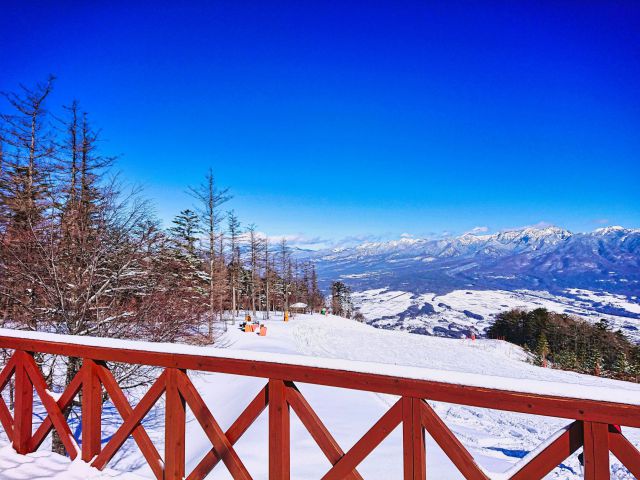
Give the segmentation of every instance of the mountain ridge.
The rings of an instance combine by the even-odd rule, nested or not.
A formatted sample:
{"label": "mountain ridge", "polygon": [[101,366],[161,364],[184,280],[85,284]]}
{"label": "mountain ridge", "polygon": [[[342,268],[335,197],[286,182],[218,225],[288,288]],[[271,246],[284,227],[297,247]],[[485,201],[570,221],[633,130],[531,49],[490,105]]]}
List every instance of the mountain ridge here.
{"label": "mountain ridge", "polygon": [[304,254],[316,263],[320,278],[325,284],[333,280],[341,279],[358,290],[373,288],[399,288],[415,292],[432,291],[444,293],[460,288],[485,289],[544,289],[552,292],[572,288],[583,288],[630,295],[640,293],[640,230],[614,226],[599,228],[591,232],[577,233],[555,226],[516,228],[487,235],[468,233],[459,236],[438,238],[404,238],[382,242],[364,242],[356,246],[322,250]]}

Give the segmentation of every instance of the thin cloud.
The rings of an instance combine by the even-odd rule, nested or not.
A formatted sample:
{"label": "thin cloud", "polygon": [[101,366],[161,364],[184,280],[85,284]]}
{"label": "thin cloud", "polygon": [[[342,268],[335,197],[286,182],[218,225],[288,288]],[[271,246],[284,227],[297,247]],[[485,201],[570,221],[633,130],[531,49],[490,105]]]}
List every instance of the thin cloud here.
{"label": "thin cloud", "polygon": [[485,233],[489,231],[489,227],[485,226],[477,226],[466,232],[464,233],[467,234],[480,234]]}

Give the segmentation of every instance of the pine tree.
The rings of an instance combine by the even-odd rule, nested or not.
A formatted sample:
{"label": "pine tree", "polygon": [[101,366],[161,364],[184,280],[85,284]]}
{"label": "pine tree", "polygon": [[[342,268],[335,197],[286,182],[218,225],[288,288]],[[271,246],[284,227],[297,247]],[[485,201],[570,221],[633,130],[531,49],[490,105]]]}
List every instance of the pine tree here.
{"label": "pine tree", "polygon": [[565,370],[577,370],[579,363],[575,351],[567,349],[562,351],[558,354],[554,356],[554,364],[558,367]]}
{"label": "pine tree", "polygon": [[615,363],[613,367],[614,372],[621,375],[626,375],[630,373],[631,367],[628,361],[626,354],[623,352],[618,352]]}
{"label": "pine tree", "polygon": [[597,349],[591,348],[587,353],[585,360],[584,368],[585,372],[598,376],[601,374],[602,366],[602,356],[601,352]]}
{"label": "pine tree", "polygon": [[541,366],[546,367],[547,365],[547,357],[549,353],[549,344],[546,336],[543,331],[539,336],[537,341],[536,356],[536,363]]}
{"label": "pine tree", "polygon": [[347,285],[340,281],[336,281],[332,283],[331,290],[332,294],[331,301],[332,312],[333,314],[350,318],[353,308],[351,297],[351,290]]}
{"label": "pine tree", "polygon": [[322,293],[319,288],[318,283],[318,278],[315,266],[312,262],[311,267],[311,297],[309,305],[312,313],[320,309],[324,303],[324,299]]}
{"label": "pine tree", "polygon": [[197,214],[193,211],[189,209],[184,209],[173,220],[173,227],[170,228],[170,232],[178,247],[183,250],[185,254],[192,258],[196,258],[196,246],[199,238],[197,234],[201,233],[200,220]]}

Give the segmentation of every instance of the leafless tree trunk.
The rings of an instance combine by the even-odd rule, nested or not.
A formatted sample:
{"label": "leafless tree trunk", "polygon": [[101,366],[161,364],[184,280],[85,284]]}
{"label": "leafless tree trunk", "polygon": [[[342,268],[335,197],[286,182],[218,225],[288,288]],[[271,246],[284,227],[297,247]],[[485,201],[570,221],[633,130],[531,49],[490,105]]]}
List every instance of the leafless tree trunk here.
{"label": "leafless tree trunk", "polygon": [[238,287],[240,270],[241,266],[240,259],[240,247],[239,242],[241,233],[239,220],[233,211],[229,211],[228,214],[228,226],[230,249],[230,281],[231,285],[233,322],[235,325],[235,317],[239,314],[238,293]]}
{"label": "leafless tree trunk", "polygon": [[268,237],[265,236],[263,244],[264,246],[264,257],[265,267],[264,271],[265,293],[265,313],[264,318],[269,319],[270,313],[270,284],[271,280],[269,258],[269,242]]}
{"label": "leafless tree trunk", "polygon": [[211,168],[206,176],[203,184],[196,188],[189,188],[190,193],[199,203],[199,210],[201,218],[205,225],[205,231],[207,238],[207,251],[209,279],[209,301],[208,334],[210,341],[213,341],[213,323],[216,317],[216,309],[218,309],[219,317],[222,321],[223,315],[223,308],[219,301],[220,291],[224,291],[225,276],[224,269],[219,267],[224,266],[223,251],[216,252],[216,238],[220,237],[219,242],[222,246],[222,230],[219,226],[222,220],[222,215],[219,211],[221,205],[231,198],[228,189],[218,189],[215,184],[213,173]]}

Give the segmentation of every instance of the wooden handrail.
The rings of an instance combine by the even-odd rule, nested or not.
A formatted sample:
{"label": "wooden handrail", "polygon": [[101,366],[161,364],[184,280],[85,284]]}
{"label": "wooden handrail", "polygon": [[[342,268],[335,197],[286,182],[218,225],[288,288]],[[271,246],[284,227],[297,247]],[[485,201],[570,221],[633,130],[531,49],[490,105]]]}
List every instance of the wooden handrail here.
{"label": "wooden handrail", "polygon": [[[584,388],[577,397],[531,392],[533,388],[541,387],[554,392],[563,390],[552,382],[532,382],[470,374],[460,375],[455,383],[442,381],[446,373],[421,368],[359,362],[344,363],[339,360],[197,347],[110,340],[76,337],[0,329],[0,347],[16,351],[0,374],[0,391],[15,376],[15,408],[12,414],[0,398],[0,422],[19,453],[28,453],[38,448],[50,430],[55,427],[72,459],[77,453],[77,445],[62,413],[78,393],[82,391],[83,440],[82,458],[103,469],[131,433],[157,478],[176,479],[185,477],[184,444],[185,407],[189,406],[212,442],[212,449],[186,478],[193,480],[204,477],[222,460],[235,478],[251,478],[232,446],[267,406],[269,413],[270,479],[288,479],[290,467],[289,408],[295,409],[333,466],[324,478],[362,478],[355,468],[396,425],[403,423],[405,479],[425,479],[424,430],[428,431],[467,478],[488,478],[475,463],[472,457],[424,400],[429,400],[515,412],[565,418],[575,420],[569,443],[569,432],[560,436],[511,478],[541,478],[580,446],[584,445],[586,478],[603,479],[609,470],[608,453],[610,449],[621,452],[621,461],[639,478],[640,453],[611,425],[640,427],[640,397],[616,401],[610,390],[596,387]],[[349,451],[343,452],[297,388],[295,382],[398,395],[403,398]],[[227,432],[222,431],[186,373],[191,370],[258,377],[268,379],[266,387]],[[45,387],[44,379],[32,356],[33,352],[82,358],[83,367],[57,402],[49,397],[44,403],[48,416],[35,434],[30,433],[34,385],[39,394]],[[116,362],[154,366],[164,371],[136,407],[131,407],[105,362]],[[141,422],[163,393],[166,397],[166,451],[163,459],[150,441]],[[100,418],[103,387],[123,418],[123,424],[106,445],[100,446]],[[493,385],[509,385],[508,389]]]}

